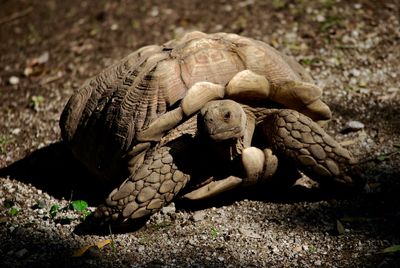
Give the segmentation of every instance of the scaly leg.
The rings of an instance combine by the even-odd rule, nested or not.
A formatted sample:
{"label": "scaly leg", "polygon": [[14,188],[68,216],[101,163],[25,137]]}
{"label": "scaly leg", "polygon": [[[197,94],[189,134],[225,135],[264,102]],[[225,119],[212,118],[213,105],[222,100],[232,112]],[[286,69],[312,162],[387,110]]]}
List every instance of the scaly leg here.
{"label": "scaly leg", "polygon": [[349,151],[345,149],[331,137],[316,123],[306,116],[294,110],[282,109],[268,116],[261,124],[263,133],[269,142],[272,149],[275,153],[290,161],[294,161],[298,168],[311,178],[316,180],[322,184],[330,184],[334,182],[342,185],[355,186],[359,186],[363,183],[354,168],[356,161],[352,156]]}
{"label": "scaly leg", "polygon": [[147,150],[142,165],[134,170],[130,177],[119,187],[113,190],[106,200],[106,204],[98,207],[94,216],[98,218],[118,220],[137,219],[153,213],[157,211],[171,201],[174,197],[186,184],[190,178],[189,174],[185,173],[177,167],[175,158],[177,154],[184,153],[186,143],[177,143],[172,145],[152,148]]}

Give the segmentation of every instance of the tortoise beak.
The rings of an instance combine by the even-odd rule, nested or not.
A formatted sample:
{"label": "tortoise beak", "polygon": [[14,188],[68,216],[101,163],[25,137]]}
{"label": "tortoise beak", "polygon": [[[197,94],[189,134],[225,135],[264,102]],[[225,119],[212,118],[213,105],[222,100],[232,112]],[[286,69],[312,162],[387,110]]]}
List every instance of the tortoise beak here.
{"label": "tortoise beak", "polygon": [[243,130],[242,128],[238,126],[234,127],[230,127],[226,128],[226,126],[219,126],[214,128],[208,129],[208,133],[210,138],[216,141],[219,141],[231,139],[237,139],[243,136],[244,135]]}

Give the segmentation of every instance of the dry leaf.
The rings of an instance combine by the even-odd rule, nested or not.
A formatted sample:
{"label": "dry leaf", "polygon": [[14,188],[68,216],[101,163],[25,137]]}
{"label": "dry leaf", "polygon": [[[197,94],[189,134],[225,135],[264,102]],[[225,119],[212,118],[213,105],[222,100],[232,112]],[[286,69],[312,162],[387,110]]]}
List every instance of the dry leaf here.
{"label": "dry leaf", "polygon": [[73,257],[80,257],[86,253],[89,249],[93,247],[98,247],[96,248],[100,249],[107,245],[111,243],[111,239],[108,239],[100,241],[95,244],[88,245],[76,250],[73,255]]}

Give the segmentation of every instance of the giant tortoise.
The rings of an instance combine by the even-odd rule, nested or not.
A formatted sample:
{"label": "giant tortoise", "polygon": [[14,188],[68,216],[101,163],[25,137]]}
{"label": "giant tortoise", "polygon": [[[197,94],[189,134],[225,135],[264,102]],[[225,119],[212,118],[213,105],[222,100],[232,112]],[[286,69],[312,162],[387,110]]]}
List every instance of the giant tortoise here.
{"label": "giant tortoise", "polygon": [[[161,46],[146,46],[134,52],[89,80],[71,97],[62,114],[60,123],[63,139],[71,149],[75,157],[102,180],[114,185],[123,182],[121,186],[112,191],[105,203],[97,209],[96,216],[114,219],[136,219],[153,213],[172,200],[192,178],[211,176],[213,185],[199,187],[201,193],[193,191],[188,196],[209,196],[242,184],[252,184],[259,180],[272,175],[277,163],[271,149],[293,161],[312,177],[324,180],[332,179],[344,182],[353,182],[347,174],[347,165],[354,163],[351,155],[324,132],[317,124],[330,119],[331,115],[330,109],[321,99],[322,90],[316,85],[306,71],[295,61],[262,42],[232,34],[223,33],[207,34],[192,31],[179,39],[168,42]],[[220,148],[227,148],[230,153],[223,165],[205,169],[203,176],[196,176],[204,171],[190,166],[207,157],[206,147],[196,144],[197,139],[179,134],[175,137],[164,138],[181,125],[199,132],[197,136],[210,138]],[[229,175],[230,162],[240,157],[244,180],[230,175],[219,184],[215,177]],[[252,143],[255,128],[265,135],[265,148],[254,147]],[[233,125],[235,129],[233,136],[218,135],[226,130],[216,128],[215,122],[227,122],[227,126]],[[198,123],[186,126],[187,120],[195,117]],[[192,156],[193,148],[200,151],[199,156]],[[234,146],[240,147],[235,154],[231,151]],[[233,99],[227,105],[222,99]]]}

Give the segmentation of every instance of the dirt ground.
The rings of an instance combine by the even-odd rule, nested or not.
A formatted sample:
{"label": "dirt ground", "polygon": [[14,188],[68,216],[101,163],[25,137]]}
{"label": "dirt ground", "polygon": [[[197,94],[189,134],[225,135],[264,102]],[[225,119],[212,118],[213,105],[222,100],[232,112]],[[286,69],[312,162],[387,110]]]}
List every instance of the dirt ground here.
{"label": "dirt ground", "polygon": [[[167,267],[171,266],[244,267],[389,267],[400,266],[400,134],[400,3],[396,0],[353,1],[335,0],[303,1],[276,0],[210,1],[85,1],[79,0],[55,1],[2,0],[0,4],[0,241],[0,267],[98,267]],[[360,158],[360,165],[368,182],[369,191],[343,199],[322,198],[317,194],[294,196],[294,191],[278,196],[239,194],[205,204],[169,206],[153,216],[138,230],[118,234],[115,229],[103,235],[80,232],[82,212],[66,209],[49,214],[52,206],[68,207],[71,200],[86,200],[92,210],[108,194],[96,184],[90,174],[74,161],[60,142],[59,116],[69,97],[88,78],[143,45],[164,42],[192,30],[211,32],[232,32],[264,41],[301,62],[324,90],[323,98],[333,110],[333,119],[328,126],[327,131]],[[77,249],[111,238],[111,242],[100,249],[93,247],[81,257],[72,256]],[[362,126],[349,129],[346,125],[355,121],[362,122]]]}

